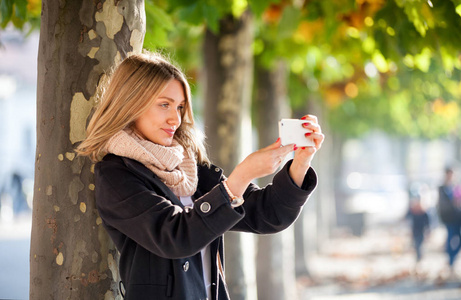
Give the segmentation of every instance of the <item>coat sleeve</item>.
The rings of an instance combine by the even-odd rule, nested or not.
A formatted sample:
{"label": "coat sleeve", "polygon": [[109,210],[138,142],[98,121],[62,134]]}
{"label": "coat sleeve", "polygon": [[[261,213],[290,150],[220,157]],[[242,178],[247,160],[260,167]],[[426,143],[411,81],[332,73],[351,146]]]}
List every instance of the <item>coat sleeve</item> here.
{"label": "coat sleeve", "polygon": [[100,161],[95,168],[95,180],[96,188],[95,193],[97,208],[106,228],[120,251],[127,239],[133,240],[144,248],[157,255],[166,258],[176,258],[187,257],[195,254],[215,239],[234,226],[237,222],[243,218],[243,214],[231,208],[225,191],[222,185],[217,185],[195,202],[193,209],[183,209],[180,205],[175,205],[159,193],[150,182],[120,162],[121,161]]}
{"label": "coat sleeve", "polygon": [[292,180],[288,172],[292,162],[290,160],[274,177],[273,182],[262,189],[252,183],[244,193],[245,203],[242,205],[245,216],[232,230],[243,231],[265,234],[280,232],[288,227],[297,219],[302,208],[317,185],[317,177],[315,172],[311,167],[307,172],[301,188],[296,185]]}

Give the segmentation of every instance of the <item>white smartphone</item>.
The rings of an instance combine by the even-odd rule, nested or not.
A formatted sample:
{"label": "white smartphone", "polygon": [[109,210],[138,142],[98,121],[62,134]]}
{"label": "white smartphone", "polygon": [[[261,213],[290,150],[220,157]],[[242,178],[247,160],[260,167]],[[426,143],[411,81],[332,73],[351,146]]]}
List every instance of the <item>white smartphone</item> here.
{"label": "white smartphone", "polygon": [[279,122],[279,136],[281,140],[282,145],[296,144],[297,147],[314,146],[316,144],[309,138],[305,138],[305,133],[312,132],[312,130],[306,129],[301,125],[306,122],[305,120],[295,119],[281,119]]}

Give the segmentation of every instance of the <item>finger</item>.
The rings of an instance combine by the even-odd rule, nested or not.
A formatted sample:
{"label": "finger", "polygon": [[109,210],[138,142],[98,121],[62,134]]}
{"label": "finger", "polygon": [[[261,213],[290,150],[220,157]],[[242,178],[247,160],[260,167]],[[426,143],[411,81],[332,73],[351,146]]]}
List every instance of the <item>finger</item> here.
{"label": "finger", "polygon": [[314,132],[321,132],[321,128],[319,124],[312,122],[306,122],[302,124],[303,128],[310,130]]}
{"label": "finger", "polygon": [[281,140],[282,139],[278,138],[275,143],[272,144],[261,149],[262,150],[269,150],[276,149],[281,147]]}
{"label": "finger", "polygon": [[291,145],[283,146],[278,149],[273,150],[272,157],[273,163],[275,166],[276,167],[280,166],[285,159],[288,154],[294,150],[298,149],[297,148],[294,144],[289,144]]}
{"label": "finger", "polygon": [[276,168],[280,166],[284,160],[284,157],[279,156],[275,156],[273,162],[274,167]]}
{"label": "finger", "polygon": [[317,123],[318,125],[318,120],[317,116],[309,114],[304,116],[300,119],[303,120],[310,121],[314,123]]}
{"label": "finger", "polygon": [[275,150],[275,155],[285,158],[286,154],[287,155],[294,150],[297,149],[297,148],[295,144],[288,144],[290,145],[283,146]]}
{"label": "finger", "polygon": [[319,149],[321,145],[322,144],[324,139],[324,135],[322,133],[314,132],[309,132],[305,134],[305,137],[313,141],[315,145],[316,148]]}
{"label": "finger", "polygon": [[304,146],[299,149],[300,152],[306,152],[310,155],[314,154],[317,150],[318,149],[314,146]]}
{"label": "finger", "polygon": [[320,149],[321,146],[324,140],[325,136],[321,133],[313,133],[311,136],[313,143],[314,141],[315,147],[316,149]]}

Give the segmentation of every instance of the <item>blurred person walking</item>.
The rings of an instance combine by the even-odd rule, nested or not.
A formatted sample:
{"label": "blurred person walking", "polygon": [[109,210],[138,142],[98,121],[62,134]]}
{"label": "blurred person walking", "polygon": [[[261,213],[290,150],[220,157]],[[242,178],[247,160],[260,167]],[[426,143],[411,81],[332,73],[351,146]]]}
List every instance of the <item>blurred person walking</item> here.
{"label": "blurred person walking", "polygon": [[418,269],[419,263],[422,258],[422,247],[425,237],[429,230],[429,218],[428,214],[421,204],[421,198],[419,194],[413,196],[410,200],[409,211],[408,209],[407,218],[410,219],[413,244],[416,256],[415,270],[415,274],[418,275]]}
{"label": "blurred person walking", "polygon": [[459,191],[456,187],[453,180],[454,172],[450,167],[445,170],[445,176],[443,184],[439,188],[438,212],[440,219],[447,229],[446,252],[449,259],[450,276],[452,277],[455,275],[454,268],[456,257],[461,248],[461,212],[459,203],[461,199],[460,198]]}

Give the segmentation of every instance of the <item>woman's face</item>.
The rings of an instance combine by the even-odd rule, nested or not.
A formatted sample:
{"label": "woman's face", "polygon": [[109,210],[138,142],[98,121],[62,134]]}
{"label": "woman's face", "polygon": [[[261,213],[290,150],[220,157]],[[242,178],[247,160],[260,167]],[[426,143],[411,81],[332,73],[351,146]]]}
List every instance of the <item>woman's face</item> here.
{"label": "woman's face", "polygon": [[144,138],[154,143],[165,146],[171,146],[174,135],[181,123],[181,116],[186,104],[184,89],[181,83],[177,80],[172,80],[167,84],[166,88],[152,104],[134,123],[135,131]]}

